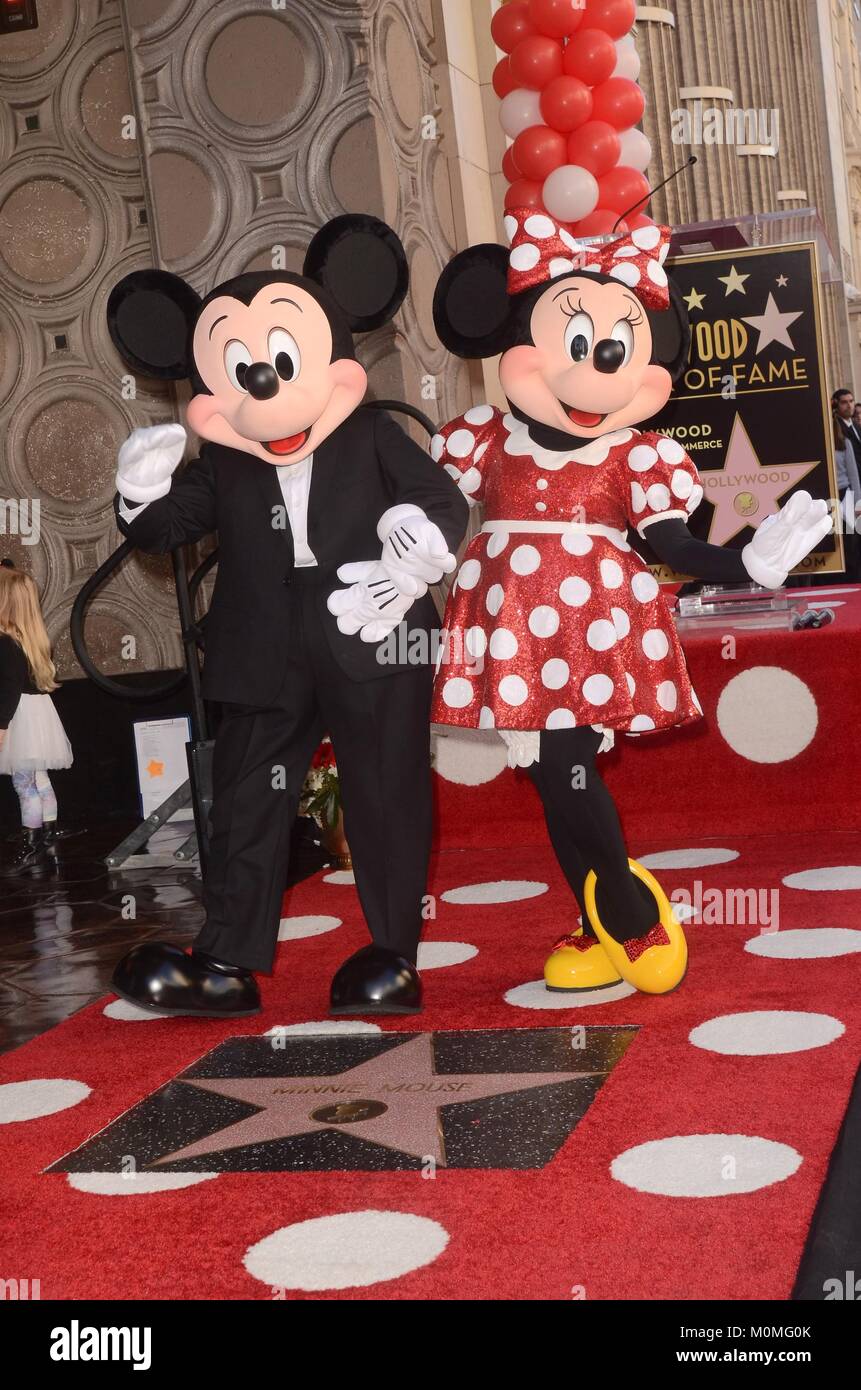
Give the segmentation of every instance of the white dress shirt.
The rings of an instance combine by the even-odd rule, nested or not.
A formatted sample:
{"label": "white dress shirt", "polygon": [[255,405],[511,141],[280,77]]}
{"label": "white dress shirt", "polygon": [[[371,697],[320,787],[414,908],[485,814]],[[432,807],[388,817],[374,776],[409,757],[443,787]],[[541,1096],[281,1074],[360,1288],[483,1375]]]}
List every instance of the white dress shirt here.
{"label": "white dress shirt", "polygon": [[[275,466],[287,516],[292,534],[294,550],[294,562],[296,567],[316,567],[318,562],[308,544],[307,532],[308,524],[308,511],[313,461],[313,454],[298,464]],[[139,505],[129,504],[121,496],[118,515],[129,523],[152,503],[147,502]]]}

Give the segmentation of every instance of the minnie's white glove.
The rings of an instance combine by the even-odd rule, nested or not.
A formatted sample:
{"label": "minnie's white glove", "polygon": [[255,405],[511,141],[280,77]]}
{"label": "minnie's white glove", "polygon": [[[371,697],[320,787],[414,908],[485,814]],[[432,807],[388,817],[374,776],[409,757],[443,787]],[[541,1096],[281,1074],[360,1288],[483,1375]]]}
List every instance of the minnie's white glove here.
{"label": "minnie's white glove", "polygon": [[136,429],[119,449],[116,488],[121,497],[136,503],[149,503],[166,495],[170,489],[172,476],[182,459],[186,444],[186,431],[180,424],[169,424]]}
{"label": "minnie's white glove", "polygon": [[790,571],[805,558],[832,529],[832,521],[828,505],[824,500],[815,500],[804,490],[795,493],[779,513],[767,517],[756,531],[752,540],[742,551],[742,561],[748,573],[755,583],[770,589],[779,589],[785,582]]}
{"label": "minnie's white glove", "polygon": [[340,579],[352,587],[334,591],[327,600],[328,610],[337,617],[339,631],[349,635],[360,634],[361,640],[368,643],[378,643],[398,627],[406,613],[413,605],[415,598],[401,592],[381,562],[360,562],[342,565],[337,572]]}
{"label": "minnie's white glove", "polygon": [[418,507],[407,503],[388,509],[378,523],[378,535],[383,544],[381,563],[402,593],[416,598],[423,596],[429,586],[440,582],[443,576],[454,572],[457,563],[440,528]]}

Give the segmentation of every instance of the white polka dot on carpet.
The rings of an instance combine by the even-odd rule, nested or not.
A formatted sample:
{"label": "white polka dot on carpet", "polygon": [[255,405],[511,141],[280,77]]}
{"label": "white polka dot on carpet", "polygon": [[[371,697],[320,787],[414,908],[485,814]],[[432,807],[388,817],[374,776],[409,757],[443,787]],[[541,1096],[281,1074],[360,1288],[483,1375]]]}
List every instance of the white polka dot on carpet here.
{"label": "white polka dot on carpet", "polygon": [[324,875],[323,882],[338,886],[355,885],[355,876],[353,870],[337,870]]}
{"label": "white polka dot on carpet", "polygon": [[628,998],[638,992],[633,986],[623,981],[603,989],[576,992],[550,991],[542,979],[517,986],[507,991],[504,996],[505,1003],[517,1008],[536,1010],[562,1010],[586,1008],[604,1005]]}
{"label": "white polka dot on carpet", "polygon": [[799,960],[824,959],[861,952],[861,930],[826,927],[818,928],[792,929],[769,933],[763,933],[745,943],[745,950],[751,954],[762,958],[778,960]]}
{"label": "white polka dot on carpet", "polygon": [[279,926],[278,941],[292,940],[318,936],[336,929],[342,925],[342,919],[333,916],[319,915],[307,915],[282,918]]}
{"label": "white polka dot on carpet", "polygon": [[438,1222],[405,1212],[366,1210],[317,1217],[280,1228],[248,1248],[242,1263],[250,1275],[272,1289],[319,1291],[366,1287],[398,1278],[435,1261],[446,1248],[450,1236]]}
{"label": "white polka dot on carpet", "polygon": [[126,1196],[145,1195],[178,1190],[200,1184],[218,1177],[217,1173],[174,1172],[158,1173],[82,1172],[78,1173],[73,1172],[66,1175],[69,1186],[81,1192],[104,1196]]}
{"label": "white polka dot on carpet", "polygon": [[455,905],[473,905],[507,903],[521,901],[539,896],[548,891],[548,885],[537,881],[500,880],[473,884],[446,890],[441,895],[442,901]]}
{"label": "white polka dot on carpet", "polygon": [[317,1034],[334,1035],[379,1034],[382,1030],[379,1025],[359,1020],[328,1020],[304,1022],[286,1025],[276,1025],[265,1032],[262,1036],[275,1037],[282,1037],[304,1036]]}
{"label": "white polka dot on carpet", "polygon": [[788,1145],[755,1136],[710,1133],[676,1136],[647,1142],[628,1149],[614,1159],[610,1166],[612,1177],[629,1188],[656,1195],[692,1198],[723,1197],[756,1191],[791,1177],[802,1163],[802,1156]]}
{"label": "white polka dot on carpet", "polygon": [[827,1014],[787,1010],[761,1010],[722,1015],[699,1024],[689,1033],[689,1040],[695,1047],[729,1056],[762,1056],[807,1051],[830,1044],[845,1032],[845,1024]]}
{"label": "white polka dot on carpet", "polygon": [[423,971],[457,965],[473,958],[478,954],[478,948],[470,943],[451,941],[424,941],[419,945],[417,964],[418,970]]}
{"label": "white polka dot on carpet", "polygon": [[807,891],[846,891],[861,890],[861,865],[843,865],[812,869],[791,873],[782,879],[784,886]]}
{"label": "white polka dot on carpet", "polygon": [[45,1117],[79,1104],[91,1094],[91,1087],[77,1080],[38,1078],[30,1080],[0,1084],[0,1123],[14,1123]]}
{"label": "white polka dot on carpet", "polygon": [[739,857],[739,852],[731,849],[702,847],[696,848],[660,851],[640,857],[639,862],[646,868],[657,870],[667,870],[702,867],[731,862]]}

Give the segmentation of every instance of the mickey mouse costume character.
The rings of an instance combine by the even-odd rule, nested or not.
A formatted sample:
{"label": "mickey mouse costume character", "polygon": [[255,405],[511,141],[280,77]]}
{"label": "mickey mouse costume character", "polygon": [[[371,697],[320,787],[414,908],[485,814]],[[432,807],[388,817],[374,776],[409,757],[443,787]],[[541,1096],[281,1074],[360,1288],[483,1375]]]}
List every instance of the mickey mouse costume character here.
{"label": "mickey mouse costume character", "polygon": [[628,858],[616,808],[595,766],[596,755],[612,747],[616,732],[635,735],[686,723],[701,716],[677,635],[658,584],[628,541],[632,529],[674,570],[710,582],[750,581],[778,589],[791,569],[831,530],[827,504],[798,491],[778,515],[768,518],[740,553],[695,540],[685,524],[704,494],[695,466],[677,441],[634,427],[662,409],[687,359],[690,333],[686,309],[663,268],[671,231],[651,224],[604,244],[586,246],[545,214],[522,208],[505,217],[512,250],[486,244],[459,254],[440,277],[434,308],[438,336],[449,350],[464,359],[502,355],[498,372],[510,412],[482,405],[444,426],[431,450],[473,504],[484,504],[485,524],[466,552],[445,613],[446,646],[438,672],[432,716],[440,724],[498,729],[508,745],[510,764],[526,767],[540,794],[553,847],[581,910],[583,927],[560,940],[544,968],[548,988],[573,991],[607,987],[623,979],[646,993],[665,993],[680,984],[687,962],[685,938],[659,885],[643,866]]}
{"label": "mickey mouse costume character", "polygon": [[391,228],[371,217],[345,216],[324,226],[308,248],[303,274],[249,272],[219,286],[202,301],[184,280],[160,271],[134,272],[113,289],[107,308],[112,339],[127,363],[149,376],[193,382],[187,421],[204,442],[200,457],[174,476],[184,450],[185,432],[178,424],[135,431],[119,452],[117,513],[121,530],[142,550],[160,554],[218,531],[220,563],[206,629],[203,694],[223,706],[214,753],[214,798],[204,897],[206,921],[189,955],[170,943],[141,943],[118,963],[112,985],[123,998],[159,1013],[237,1016],[260,1010],[256,973],[272,970],[291,830],[310,757],[326,732],[334,743],[359,896],[373,940],[339,969],[330,994],[334,1013],[412,1013],[421,1007],[421,984],[415,968],[431,834],[429,723],[432,670],[385,660],[380,644],[410,614],[410,630],[428,634],[439,622],[428,588],[454,569],[469,510],[457,487],[386,413],[361,406],[368,384],[351,336],[389,322],[407,294],[408,274],[403,248]]}

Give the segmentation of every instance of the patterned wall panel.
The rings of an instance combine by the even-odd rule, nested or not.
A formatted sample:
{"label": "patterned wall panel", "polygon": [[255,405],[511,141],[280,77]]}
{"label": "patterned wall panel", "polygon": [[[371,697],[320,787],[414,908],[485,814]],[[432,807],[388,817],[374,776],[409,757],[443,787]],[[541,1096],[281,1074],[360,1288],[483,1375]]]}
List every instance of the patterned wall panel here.
{"label": "patterned wall panel", "polygon": [[[138,145],[126,135],[131,104],[119,0],[59,0],[41,5],[39,29],[0,39],[0,493],[3,503],[0,549],[36,577],[61,674],[79,674],[67,640],[69,612],[82,582],[119,542],[111,509],[116,448],[135,423],[171,413],[168,399],[123,400],[118,367],[105,327],[105,302],[111,287],[124,271],[151,259]],[[157,667],[176,661],[172,591],[163,563],[153,562],[133,573],[125,571],[93,606],[87,632],[90,648],[107,671]],[[28,545],[23,507],[39,512],[38,542]],[[136,660],[123,660],[122,639],[130,633],[138,639]]]}

